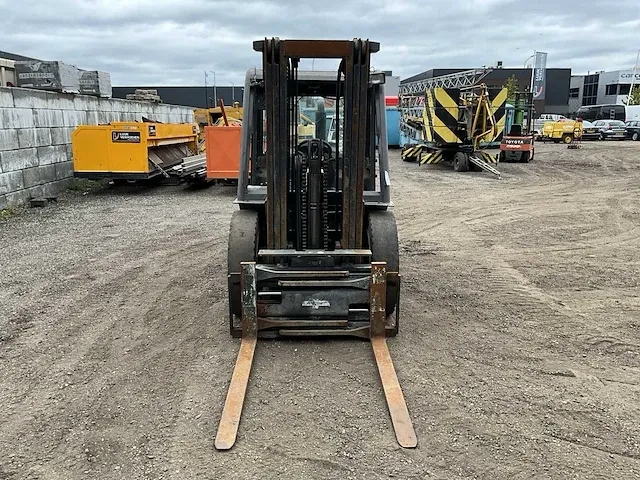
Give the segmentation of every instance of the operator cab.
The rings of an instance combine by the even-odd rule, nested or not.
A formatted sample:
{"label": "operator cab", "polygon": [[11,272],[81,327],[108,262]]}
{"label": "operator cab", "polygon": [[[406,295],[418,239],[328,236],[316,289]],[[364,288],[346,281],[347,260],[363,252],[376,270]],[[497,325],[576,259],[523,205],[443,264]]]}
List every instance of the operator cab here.
{"label": "operator cab", "polygon": [[[342,183],[340,164],[343,158],[344,124],[345,109],[343,95],[336,101],[340,89],[344,89],[344,73],[338,79],[336,71],[297,71],[297,90],[292,114],[298,117],[297,130],[286,132],[296,146],[296,152],[291,152],[291,157],[308,149],[312,139],[321,140],[323,153],[329,168],[329,190],[336,191],[335,186]],[[265,204],[266,199],[266,185],[267,181],[266,162],[267,146],[264,80],[262,70],[253,68],[247,72],[244,93],[244,122],[247,127],[243,127],[239,181],[236,204],[247,205]],[[373,207],[386,207],[390,205],[385,109],[384,96],[384,72],[371,73],[368,90],[370,115],[369,115],[365,150],[364,197],[365,205]]]}

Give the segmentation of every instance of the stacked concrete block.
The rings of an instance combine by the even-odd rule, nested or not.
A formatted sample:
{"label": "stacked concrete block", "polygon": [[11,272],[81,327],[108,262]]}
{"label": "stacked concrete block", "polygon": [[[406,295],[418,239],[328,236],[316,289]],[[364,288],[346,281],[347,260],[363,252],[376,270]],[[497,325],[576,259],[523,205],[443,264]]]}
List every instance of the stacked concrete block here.
{"label": "stacked concrete block", "polygon": [[157,90],[145,89],[136,89],[134,93],[126,95],[127,100],[161,103],[162,101],[160,96],[158,95]]}
{"label": "stacked concrete block", "polygon": [[0,209],[27,201],[31,198],[54,196],[67,185],[73,174],[71,139],[74,128],[82,124],[105,124],[115,121],[141,121],[143,116],[154,121],[174,123],[193,122],[193,108],[161,104],[56,93],[36,90],[0,87]]}
{"label": "stacked concrete block", "polygon": [[109,73],[98,71],[90,71],[80,70],[80,77],[79,81],[80,91],[81,95],[90,95],[108,98],[111,98],[112,94],[112,87]]}
{"label": "stacked concrete block", "polygon": [[75,93],[79,93],[79,73],[77,67],[58,61],[16,61],[15,66],[18,87],[20,87],[59,92]]}

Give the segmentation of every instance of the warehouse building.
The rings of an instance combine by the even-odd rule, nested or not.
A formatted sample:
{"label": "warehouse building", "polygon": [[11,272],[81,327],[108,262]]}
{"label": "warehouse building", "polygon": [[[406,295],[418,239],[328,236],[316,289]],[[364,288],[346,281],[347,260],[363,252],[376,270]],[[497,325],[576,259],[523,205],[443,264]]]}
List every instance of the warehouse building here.
{"label": "warehouse building", "polygon": [[11,87],[16,86],[15,67],[14,65],[16,61],[37,61],[37,59],[2,51],[0,51],[0,87]]}
{"label": "warehouse building", "polygon": [[633,79],[635,85],[640,85],[640,73],[631,69],[629,70],[619,70],[607,72],[601,71],[592,74],[580,75],[573,75],[571,78],[570,91],[570,103],[573,113],[581,106],[612,104],[622,105],[624,100],[628,97]]}
{"label": "warehouse building", "polygon": [[196,108],[206,108],[216,106],[215,97],[222,99],[225,105],[231,105],[235,102],[239,102],[242,106],[242,99],[244,92],[244,87],[238,86],[217,86],[214,94],[214,88],[211,86],[126,86],[122,87],[112,87],[113,98],[117,98],[126,99],[126,95],[135,93],[135,89],[156,90],[163,103],[177,105],[190,106]]}
{"label": "warehouse building", "polygon": [[[546,85],[545,100],[535,101],[535,108],[537,113],[547,113],[566,114],[570,112],[569,95],[571,80],[571,68],[547,68],[546,73]],[[495,68],[482,80],[490,88],[499,88],[505,85],[509,77],[514,76],[518,79],[519,89],[529,88],[531,82],[532,70],[525,68]],[[451,68],[449,69],[432,69],[402,80],[402,84],[456,73],[472,69],[470,68]]]}
{"label": "warehouse building", "polygon": [[[244,91],[244,86],[215,86],[215,94],[213,86],[209,85],[205,86],[136,86],[113,87],[113,97],[125,99],[127,94],[132,94],[137,89],[149,89],[156,90],[164,103],[178,105],[191,106],[195,108],[206,108],[216,106],[215,97],[222,98],[225,105],[232,105],[234,101],[239,102],[242,106],[242,99]],[[399,91],[400,77],[393,75],[392,71],[385,71],[386,76],[385,85],[385,94],[388,96],[397,96]]]}

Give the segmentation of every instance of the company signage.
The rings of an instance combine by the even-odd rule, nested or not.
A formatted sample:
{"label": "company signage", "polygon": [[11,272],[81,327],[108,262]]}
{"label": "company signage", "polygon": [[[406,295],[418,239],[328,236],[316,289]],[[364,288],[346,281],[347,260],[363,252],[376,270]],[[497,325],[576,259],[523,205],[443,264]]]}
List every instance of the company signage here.
{"label": "company signage", "polygon": [[541,52],[536,52],[535,56],[533,76],[533,95],[535,100],[542,100],[545,98],[546,82],[546,71],[547,53]]}
{"label": "company signage", "polygon": [[[624,84],[627,83],[631,83],[633,78],[633,83],[640,83],[640,73],[635,73],[634,75],[633,71],[625,71],[627,72],[622,72],[619,74],[619,78],[618,83]],[[635,79],[634,77],[635,74]]]}

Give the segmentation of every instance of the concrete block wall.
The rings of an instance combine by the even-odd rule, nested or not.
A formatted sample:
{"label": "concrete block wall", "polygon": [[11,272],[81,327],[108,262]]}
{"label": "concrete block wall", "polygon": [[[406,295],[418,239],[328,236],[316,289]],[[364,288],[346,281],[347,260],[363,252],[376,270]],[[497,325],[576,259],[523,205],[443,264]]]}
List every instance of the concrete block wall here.
{"label": "concrete block wall", "polygon": [[54,196],[67,185],[73,174],[71,135],[75,127],[82,124],[103,124],[115,121],[141,121],[143,116],[152,120],[165,123],[193,122],[193,107],[188,107],[115,99],[107,99],[78,95],[63,94],[20,88],[0,87],[0,209],[26,202],[31,198],[46,196]]}

